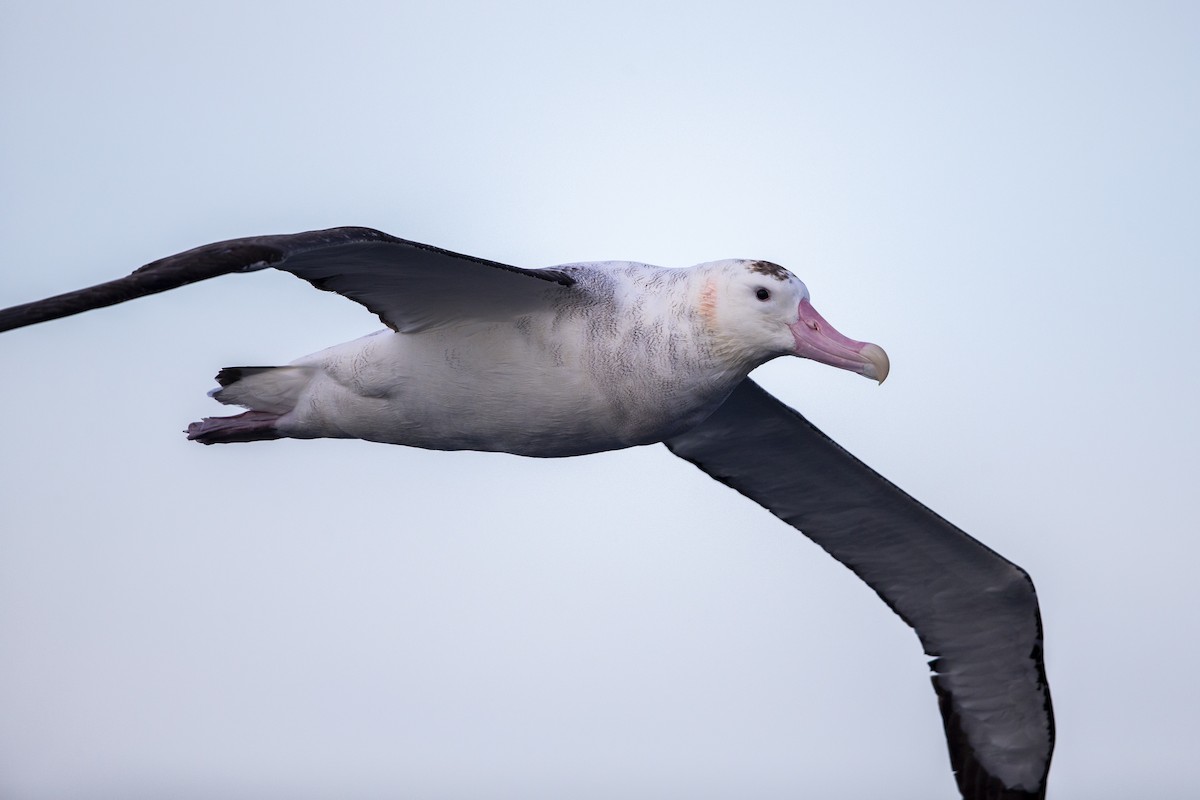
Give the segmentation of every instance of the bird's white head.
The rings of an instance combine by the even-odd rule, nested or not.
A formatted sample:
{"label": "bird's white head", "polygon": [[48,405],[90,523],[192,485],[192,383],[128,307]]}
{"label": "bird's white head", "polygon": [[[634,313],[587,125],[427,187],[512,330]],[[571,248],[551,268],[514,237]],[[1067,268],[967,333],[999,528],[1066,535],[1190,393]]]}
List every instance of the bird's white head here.
{"label": "bird's white head", "polygon": [[853,340],[842,335],[813,308],[806,285],[784,267],[766,261],[730,260],[699,265],[703,280],[698,301],[700,316],[719,341],[722,349],[756,364],[778,356],[791,354],[857,373],[882,383],[890,370],[886,352],[876,344]]}

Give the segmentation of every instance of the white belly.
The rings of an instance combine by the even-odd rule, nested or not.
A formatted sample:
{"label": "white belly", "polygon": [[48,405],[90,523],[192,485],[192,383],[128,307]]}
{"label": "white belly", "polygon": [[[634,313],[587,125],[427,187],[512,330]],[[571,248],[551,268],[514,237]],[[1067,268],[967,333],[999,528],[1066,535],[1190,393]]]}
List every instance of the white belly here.
{"label": "white belly", "polygon": [[512,322],[413,334],[383,332],[317,353],[294,363],[318,367],[292,412],[279,420],[280,431],[295,437],[346,437],[444,450],[471,449],[550,457],[584,454],[659,441],[696,424],[713,411],[744,375],[715,371],[688,331],[673,334],[677,341],[652,342],[645,337],[567,329],[562,319],[526,317]]}

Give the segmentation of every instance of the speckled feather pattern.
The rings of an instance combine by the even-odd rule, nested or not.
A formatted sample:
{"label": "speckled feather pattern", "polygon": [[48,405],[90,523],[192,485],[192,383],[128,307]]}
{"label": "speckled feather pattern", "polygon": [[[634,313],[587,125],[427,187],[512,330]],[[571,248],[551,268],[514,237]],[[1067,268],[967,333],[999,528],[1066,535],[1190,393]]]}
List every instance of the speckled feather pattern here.
{"label": "speckled feather pattern", "polygon": [[[659,441],[704,419],[755,366],[773,353],[761,348],[731,349],[711,315],[703,314],[701,298],[727,273],[750,275],[749,262],[717,262],[684,270],[627,262],[569,264],[555,268],[575,279],[571,288],[547,284],[541,309],[504,320],[461,323],[409,334],[382,332],[316,353],[292,363],[311,375],[291,410],[276,423],[280,433],[297,438],[348,437],[437,449],[491,450],[545,457],[575,455]],[[256,408],[256,395],[268,392],[274,377],[264,372],[217,394],[219,400]]]}

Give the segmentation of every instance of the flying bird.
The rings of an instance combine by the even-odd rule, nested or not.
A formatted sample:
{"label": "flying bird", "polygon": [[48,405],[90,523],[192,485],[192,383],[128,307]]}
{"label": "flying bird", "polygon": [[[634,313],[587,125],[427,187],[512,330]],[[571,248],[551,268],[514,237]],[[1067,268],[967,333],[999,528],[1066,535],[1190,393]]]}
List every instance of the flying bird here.
{"label": "flying bird", "polygon": [[150,263],[124,278],[0,311],[0,332],[31,325],[225,275],[277,268],[358,302],[380,318],[387,329],[278,366],[234,366],[220,370],[212,397],[245,412],[202,419],[187,427],[188,438],[207,445],[287,438],[354,438],[433,449],[499,451],[534,457],[564,457],[661,442],[673,453],[761,505],[809,537],[859,576],[915,631],[928,655],[956,781],[965,800],[1043,799],[1054,743],[1054,720],[1042,654],[1043,633],[1035,590],[1028,574],[901,491],[748,378],[753,368],[782,355],[807,358],[882,382],[890,369],[882,347],[844,337],[814,309],[806,285],[784,267],[763,260],[723,260],[677,270],[630,262],[575,263],[537,270],[515,267],[401,239],[367,228],[345,227],[304,233],[243,238],[206,245]]}

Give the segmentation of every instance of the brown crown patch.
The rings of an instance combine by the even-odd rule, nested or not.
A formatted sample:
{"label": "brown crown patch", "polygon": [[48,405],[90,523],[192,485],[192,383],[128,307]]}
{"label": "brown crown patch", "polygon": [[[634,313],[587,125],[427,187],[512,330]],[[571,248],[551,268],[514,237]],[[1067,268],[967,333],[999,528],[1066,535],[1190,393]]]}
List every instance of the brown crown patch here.
{"label": "brown crown patch", "polygon": [[748,268],[752,272],[769,276],[781,281],[786,281],[791,277],[791,273],[780,265],[770,262],[761,260],[748,263]]}

